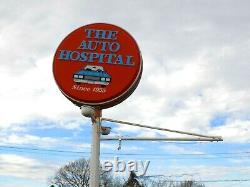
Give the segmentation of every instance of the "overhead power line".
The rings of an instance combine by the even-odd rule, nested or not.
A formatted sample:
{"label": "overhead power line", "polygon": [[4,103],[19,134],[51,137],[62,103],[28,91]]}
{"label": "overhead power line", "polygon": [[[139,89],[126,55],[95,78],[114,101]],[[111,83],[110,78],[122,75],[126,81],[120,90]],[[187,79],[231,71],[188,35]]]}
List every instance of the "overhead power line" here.
{"label": "overhead power line", "polygon": [[[224,180],[203,180],[197,181],[195,182],[206,183],[216,183],[231,182],[250,182],[250,179],[226,179]],[[178,181],[171,181],[174,182],[178,182],[176,183],[184,182],[186,181],[180,181],[182,180]]]}
{"label": "overhead power line", "polygon": [[0,146],[0,149],[6,149],[4,148],[11,149],[24,150],[37,151],[41,151],[52,152],[67,153],[74,153],[78,154],[89,153],[91,152],[77,151],[61,150],[54,149],[50,149],[34,148],[23,147],[11,146]]}
{"label": "overhead power line", "polygon": [[[250,179],[221,179],[205,180],[198,180],[192,179],[193,181],[203,183],[215,183],[232,182],[250,182]],[[169,182],[180,183],[189,181],[188,179],[186,180],[172,180],[170,179],[174,176],[172,175],[173,176],[157,175],[148,175],[150,176],[146,175],[148,176],[139,176],[139,178],[163,178],[167,180],[169,180]],[[182,174],[181,178],[182,177],[183,177],[187,175],[190,175],[188,174]]]}
{"label": "overhead power line", "polygon": [[[206,153],[185,153],[173,154],[165,153],[167,154],[160,153],[162,154],[153,153],[155,154],[149,153],[122,153],[106,152],[102,152],[103,155],[111,155],[138,156],[152,156],[156,157],[160,156],[164,157],[169,156],[195,156],[199,157],[206,156],[219,156],[222,158],[226,158],[220,156],[227,155],[237,155],[241,157],[244,156],[248,157],[250,156],[250,152],[248,151],[244,151],[246,152],[224,152]],[[61,153],[80,154],[90,154],[90,151],[75,151],[65,150],[51,149],[33,148],[26,147],[10,146],[0,146],[0,149],[8,150],[23,151],[29,151],[46,152]],[[219,158],[217,157],[207,157],[210,158]]]}

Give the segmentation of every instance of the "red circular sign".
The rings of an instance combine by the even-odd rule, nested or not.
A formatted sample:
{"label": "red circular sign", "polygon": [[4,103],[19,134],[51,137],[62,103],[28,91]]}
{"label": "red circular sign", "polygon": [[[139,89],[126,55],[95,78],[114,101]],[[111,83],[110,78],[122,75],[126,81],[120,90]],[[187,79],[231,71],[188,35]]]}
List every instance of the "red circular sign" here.
{"label": "red circular sign", "polygon": [[53,71],[55,80],[61,91],[65,96],[78,106],[87,105],[93,106],[101,109],[111,107],[125,100],[136,88],[140,80],[142,72],[142,57],[138,46],[135,40],[128,32],[121,28],[114,25],[102,23],[95,23],[78,28],[68,35],[61,43],[57,49],[54,57],[53,66]]}

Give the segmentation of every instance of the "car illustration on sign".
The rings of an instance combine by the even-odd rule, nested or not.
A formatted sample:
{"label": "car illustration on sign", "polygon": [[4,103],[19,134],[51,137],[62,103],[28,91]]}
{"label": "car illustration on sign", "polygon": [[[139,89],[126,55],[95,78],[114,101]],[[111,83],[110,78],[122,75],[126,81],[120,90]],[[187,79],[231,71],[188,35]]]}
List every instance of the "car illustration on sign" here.
{"label": "car illustration on sign", "polygon": [[73,78],[74,82],[78,83],[76,84],[84,83],[91,84],[95,84],[99,85],[106,86],[111,82],[111,76],[106,72],[105,72],[103,67],[101,66],[94,66],[86,65],[85,68],[75,73],[74,72]]}

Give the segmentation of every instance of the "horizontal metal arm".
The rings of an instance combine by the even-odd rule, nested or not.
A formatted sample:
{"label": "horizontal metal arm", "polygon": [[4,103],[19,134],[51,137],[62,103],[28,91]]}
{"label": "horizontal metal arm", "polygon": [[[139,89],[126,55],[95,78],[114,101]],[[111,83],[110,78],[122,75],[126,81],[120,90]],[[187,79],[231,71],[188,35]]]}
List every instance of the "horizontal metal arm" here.
{"label": "horizontal metal arm", "polygon": [[116,140],[123,141],[121,140],[132,141],[207,141],[211,142],[215,141],[219,142],[217,141],[223,141],[223,139],[221,138],[157,138],[141,137],[114,137],[108,138],[104,137],[106,138],[101,138],[101,141],[112,141]]}
{"label": "horizontal metal arm", "polygon": [[187,132],[174,130],[164,128],[148,126],[139,124],[133,123],[122,121],[106,118],[103,118],[100,120],[105,121],[113,122],[123,124],[134,126],[146,128],[158,130],[171,132],[174,133],[189,135],[194,136],[206,138],[213,139],[215,139],[216,142],[219,138],[221,142],[222,141],[223,141],[221,136],[212,136],[202,135],[200,134]]}

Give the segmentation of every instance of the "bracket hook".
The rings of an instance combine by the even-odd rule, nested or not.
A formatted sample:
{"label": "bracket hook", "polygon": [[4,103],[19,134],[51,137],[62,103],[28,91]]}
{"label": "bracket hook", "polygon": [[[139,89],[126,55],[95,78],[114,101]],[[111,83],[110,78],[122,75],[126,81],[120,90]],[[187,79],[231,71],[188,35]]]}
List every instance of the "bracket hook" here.
{"label": "bracket hook", "polygon": [[122,138],[120,136],[118,142],[119,140],[119,142],[118,148],[116,149],[121,150],[121,146]]}

